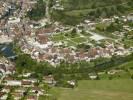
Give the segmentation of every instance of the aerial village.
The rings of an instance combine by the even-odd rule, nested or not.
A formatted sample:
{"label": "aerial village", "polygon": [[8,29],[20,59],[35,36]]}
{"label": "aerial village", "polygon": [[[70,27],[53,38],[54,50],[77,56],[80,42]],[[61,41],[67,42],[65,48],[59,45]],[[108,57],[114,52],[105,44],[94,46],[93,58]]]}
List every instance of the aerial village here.
{"label": "aerial village", "polygon": [[[133,21],[133,13],[126,16],[120,16],[122,17],[115,16],[111,18],[101,19],[97,22],[91,21],[88,19],[76,26],[72,26],[64,25],[58,22],[49,22],[49,18],[45,18],[38,22],[32,21],[26,18],[24,18],[25,12],[29,11],[36,2],[37,1],[31,0],[27,0],[27,2],[22,2],[18,0],[17,2],[20,6],[22,3],[21,10],[15,8],[17,7],[9,1],[11,0],[6,0],[6,3],[1,0],[0,3],[0,44],[7,43],[7,44],[17,40],[20,48],[23,53],[31,55],[31,58],[37,60],[37,62],[44,61],[48,62],[55,67],[63,60],[65,60],[71,63],[82,60],[88,61],[88,62],[94,59],[102,57],[109,58],[114,55],[118,55],[123,56],[131,54],[133,51],[133,47],[125,47],[121,40],[125,35],[128,32],[126,31],[133,32],[133,29],[133,28],[127,25],[122,24],[122,32],[113,32],[118,39],[114,39],[98,33],[94,31],[96,28],[97,23],[112,23],[116,20],[120,20],[119,21],[124,23]],[[36,85],[38,80],[31,77],[31,73],[25,73],[24,75],[20,75],[16,78],[12,76],[15,74],[15,65],[3,56],[0,60],[0,75],[2,76],[0,82],[3,87],[0,92],[0,100],[5,100],[8,96],[9,91],[13,91],[11,93],[15,100],[19,100],[29,93],[26,100],[38,100],[39,95],[49,95],[46,90],[41,88]],[[50,74],[49,76],[43,76],[43,82],[50,85],[54,85],[57,83]],[[60,6],[59,1],[56,1],[57,5],[53,6],[53,9],[64,10],[64,7]],[[69,81],[70,85],[75,83]],[[84,48],[79,48],[81,47],[86,47]],[[128,36],[132,36],[132,34]]]}

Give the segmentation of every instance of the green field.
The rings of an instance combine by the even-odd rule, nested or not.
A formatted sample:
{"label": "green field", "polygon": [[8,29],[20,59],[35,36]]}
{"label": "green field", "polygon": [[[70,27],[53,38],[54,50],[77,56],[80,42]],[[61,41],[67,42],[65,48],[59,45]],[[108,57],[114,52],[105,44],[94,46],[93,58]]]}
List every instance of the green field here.
{"label": "green field", "polygon": [[89,18],[95,19],[101,17],[109,17],[115,15],[121,15],[131,12],[133,10],[132,7],[132,1],[130,0],[59,0],[61,1],[61,5],[65,8],[64,9],[63,11],[57,11],[55,10],[51,15],[54,20],[61,21],[63,23],[71,25],[74,25],[81,22],[89,16]]}
{"label": "green field", "polygon": [[57,42],[62,41],[66,39],[63,34],[56,34],[58,35],[53,35],[51,38],[51,40]]}
{"label": "green field", "polygon": [[80,43],[86,42],[87,41],[86,38],[82,37],[77,37],[79,38],[75,38],[71,40],[79,44]]}
{"label": "green field", "polygon": [[133,100],[133,80],[95,80],[93,81],[86,80],[82,81],[79,81],[78,86],[78,87],[74,89],[60,88],[53,88],[52,91],[57,97],[57,100]]}
{"label": "green field", "polygon": [[[60,34],[53,35],[51,38],[52,41],[57,42],[66,42],[68,46],[75,46],[79,44],[79,43],[83,43],[89,41],[90,40],[89,37],[89,33],[88,36],[85,36],[83,33],[83,37],[81,34],[77,34],[77,32],[73,38],[72,36],[68,34],[66,37],[64,32],[64,34],[62,33],[58,33]],[[89,38],[86,38],[87,37]]]}
{"label": "green field", "polygon": [[125,63],[121,65],[120,66],[120,67],[124,67],[129,68],[133,67],[133,61],[131,61],[126,63]]}
{"label": "green field", "polygon": [[126,38],[123,43],[127,46],[129,47],[133,46],[133,40],[129,39],[126,40]]}

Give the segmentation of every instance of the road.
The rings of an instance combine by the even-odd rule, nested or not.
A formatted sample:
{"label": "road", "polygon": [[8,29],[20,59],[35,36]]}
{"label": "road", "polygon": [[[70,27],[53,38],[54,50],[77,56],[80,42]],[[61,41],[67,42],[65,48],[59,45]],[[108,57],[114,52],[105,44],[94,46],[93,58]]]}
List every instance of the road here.
{"label": "road", "polygon": [[93,36],[89,37],[97,41],[104,39],[105,39],[109,38],[101,35],[100,35],[97,33],[89,31],[86,31],[92,35]]}

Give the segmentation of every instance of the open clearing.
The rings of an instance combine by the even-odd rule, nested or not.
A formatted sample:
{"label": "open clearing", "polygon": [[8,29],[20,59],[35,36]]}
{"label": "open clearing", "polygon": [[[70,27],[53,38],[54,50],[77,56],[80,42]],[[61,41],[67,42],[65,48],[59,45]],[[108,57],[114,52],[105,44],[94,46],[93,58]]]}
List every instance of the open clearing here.
{"label": "open clearing", "polygon": [[133,100],[133,80],[128,79],[130,80],[124,79],[126,80],[100,80],[88,81],[90,80],[79,81],[78,86],[78,87],[74,89],[60,88],[54,88],[53,87],[52,92],[57,96],[58,100]]}

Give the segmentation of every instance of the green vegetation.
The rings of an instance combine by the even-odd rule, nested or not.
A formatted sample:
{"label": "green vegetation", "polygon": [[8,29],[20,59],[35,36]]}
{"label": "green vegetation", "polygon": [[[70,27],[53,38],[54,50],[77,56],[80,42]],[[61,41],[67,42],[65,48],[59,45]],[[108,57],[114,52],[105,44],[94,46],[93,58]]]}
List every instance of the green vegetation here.
{"label": "green vegetation", "polygon": [[[97,73],[103,71],[109,70],[113,68],[116,68],[122,64],[133,60],[133,56],[131,55],[124,57],[115,57],[115,56],[110,59],[101,58],[94,60],[90,62],[83,61],[77,62],[73,64],[67,63],[68,62],[63,62],[59,65],[57,66],[55,70],[56,73],[54,73],[55,79],[59,81],[59,82],[63,82],[63,84],[65,80],[77,80],[90,79],[88,75],[88,73],[93,73],[91,72]],[[114,76],[112,76],[110,77],[114,78],[116,77],[120,79],[123,78],[127,77],[126,78],[130,79],[131,75],[129,72],[124,72],[124,71],[121,73],[119,73],[123,75],[119,77],[118,75]],[[105,78],[101,78],[104,76],[99,76],[100,79],[104,79]],[[110,76],[108,75],[107,78],[109,79]],[[125,75],[123,74],[127,75],[124,77],[123,76]],[[104,75],[106,75],[105,73]],[[58,83],[57,84],[58,86]]]}
{"label": "green vegetation", "polygon": [[[72,64],[64,61],[61,62],[61,64],[56,66],[56,68],[52,66],[45,62],[42,62],[38,63],[34,60],[32,60],[30,56],[25,54],[24,54],[20,56],[15,60],[17,71],[18,73],[33,72],[35,73],[31,76],[35,78],[36,78],[41,82],[43,76],[47,75],[52,74],[57,82],[56,87],[52,88],[48,93],[51,93],[56,95],[47,96],[43,96],[39,99],[42,100],[45,98],[49,100],[59,99],[60,100],[65,100],[64,98],[71,100],[72,99],[81,100],[85,100],[89,98],[92,100],[97,100],[98,97],[102,100],[126,100],[131,100],[133,90],[131,85],[133,81],[131,80],[133,76],[132,63],[133,65],[133,54],[123,57],[118,56],[114,56],[110,59],[101,58],[94,60],[90,62],[83,61],[77,62]],[[71,86],[67,84],[68,79],[69,80],[75,80],[78,86],[76,88],[70,89]],[[93,72],[99,77],[97,80],[89,81],[90,79],[88,74]],[[122,70],[122,71],[113,75],[109,75],[106,71],[109,71],[113,69],[114,70]],[[98,74],[100,72],[106,72],[103,74]],[[59,87],[67,87],[67,89],[61,88]],[[82,80],[89,80],[87,81],[80,81]],[[131,69],[130,71],[128,70]],[[9,96],[10,98],[10,93]]]}
{"label": "green vegetation", "polygon": [[115,22],[109,22],[99,23],[94,27],[96,27],[95,31],[105,36],[113,38],[118,38],[118,36],[112,33],[117,32],[118,32],[122,31],[123,27],[123,25],[120,20],[116,19],[115,18]]}
{"label": "green vegetation", "polygon": [[27,16],[32,20],[38,20],[44,17],[45,15],[45,7],[46,9],[45,5],[46,5],[44,1],[45,0],[37,0],[37,4],[35,6],[35,8],[34,8],[30,11],[27,13]]}
{"label": "green vegetation", "polygon": [[84,33],[82,37],[82,35],[75,32],[69,32],[67,33],[60,33],[52,36],[51,39],[52,41],[57,42],[63,42],[64,44],[64,41],[67,45],[68,46],[74,46],[74,47],[79,44],[82,43],[87,42],[89,40],[89,36],[88,35],[88,40],[84,35]]}
{"label": "green vegetation", "polygon": [[76,80],[89,79],[88,74],[88,73],[93,72],[97,72],[112,68],[112,67],[116,67],[122,64],[133,60],[133,54],[126,56],[127,57],[114,56],[110,59],[101,58],[94,60],[93,60],[90,62],[83,61],[77,62],[72,64],[64,61],[62,61],[60,65],[56,66],[56,68],[51,66],[51,65],[46,62],[42,62],[38,63],[34,60],[31,59],[29,55],[24,54],[19,56],[18,57],[15,61],[18,74],[19,73],[31,72],[35,72],[35,77],[43,77],[41,76],[46,75],[53,74],[55,77],[55,79],[60,81],[65,80],[78,79]]}
{"label": "green vegetation", "polygon": [[59,21],[65,24],[74,25],[78,23],[82,20],[85,19],[81,16],[77,16],[77,17],[71,15],[67,15],[66,16],[65,11],[56,11],[58,10],[54,11],[51,13],[51,18],[54,20]]}
{"label": "green vegetation", "polygon": [[133,96],[132,94],[133,92],[133,85],[132,87],[133,81],[131,80],[109,80],[111,81],[107,80],[96,80],[92,81],[84,80],[83,81],[79,81],[78,83],[78,87],[74,89],[62,88],[54,88],[51,90],[53,94],[55,94],[54,96],[58,98],[58,100],[132,100]]}
{"label": "green vegetation", "polygon": [[64,37],[64,34],[60,33],[60,34],[53,35],[51,38],[51,40],[57,42],[62,41],[67,38]]}
{"label": "green vegetation", "polygon": [[29,56],[31,55],[24,54],[23,55],[19,55],[15,61],[17,70],[17,73],[21,74],[19,73],[31,72],[35,72],[35,75],[33,75],[37,77],[40,76],[47,75],[51,73],[52,73],[52,72],[54,68],[52,67],[51,66],[49,63],[45,62],[41,62],[39,63],[35,60],[34,60]]}
{"label": "green vegetation", "polygon": [[91,41],[90,35],[91,36],[90,34],[84,31],[80,32],[82,33],[76,32],[78,31],[74,28],[73,27],[72,31],[67,32],[63,33],[59,33],[51,36],[51,40],[58,43],[59,42],[61,42],[65,44],[65,46],[69,46],[68,47],[72,46],[76,47],[81,44],[85,44],[89,42],[90,41]]}
{"label": "green vegetation", "polygon": [[130,47],[133,46],[133,41],[130,39],[126,40],[126,39],[122,42],[124,43],[126,47]]}
{"label": "green vegetation", "polygon": [[128,12],[133,10],[132,4],[132,0],[92,0],[94,1],[90,0],[61,0],[61,4],[64,6],[65,10],[63,11],[54,10],[51,14],[52,18],[55,20],[57,20],[63,22],[63,23],[73,25],[80,22],[86,18],[88,17],[93,20],[97,19],[95,18],[105,17],[109,17],[115,15],[121,15]]}
{"label": "green vegetation", "polygon": [[133,74],[133,59],[132,61],[125,63],[124,63],[117,68],[122,68],[123,69],[131,74]]}
{"label": "green vegetation", "polygon": [[[77,87],[73,89],[67,88],[60,88],[55,87],[51,89],[51,93],[54,95],[51,97],[57,98],[59,100],[75,100],[73,99],[80,100],[90,100],[88,99],[95,100],[126,100],[132,100],[133,96],[132,94],[133,90],[133,85],[132,87],[133,81],[130,79],[132,79],[133,71],[133,60],[130,61],[125,63],[123,63],[115,68],[107,69],[106,71],[114,70],[118,70],[120,71],[114,74],[115,75],[110,75],[105,72],[104,74],[99,74],[100,80],[83,80],[78,81],[78,85]],[[104,72],[99,72],[102,73]]]}
{"label": "green vegetation", "polygon": [[125,45],[125,47],[132,47],[133,45],[133,39],[132,41],[133,37],[133,34],[132,36],[133,32],[133,31],[130,31],[126,33],[122,40],[122,41]]}
{"label": "green vegetation", "polygon": [[[31,59],[29,55],[25,55],[18,56],[18,57],[15,62],[16,62],[16,67],[19,74],[22,72],[36,72],[31,76],[40,80],[40,83],[44,74],[45,75],[53,74],[55,79],[57,80],[57,85],[55,86],[59,86],[59,87],[53,87],[52,89],[48,90],[48,93],[52,93],[52,95],[48,96],[41,96],[40,95],[39,100],[43,100],[45,98],[49,100],[56,100],[54,99],[63,100],[67,99],[72,100],[74,99],[79,100],[87,100],[85,99],[97,100],[98,97],[102,100],[126,100],[132,100],[132,91],[133,93],[132,84],[132,78],[133,72],[132,68],[133,60],[132,55],[122,58],[124,57],[113,57],[110,63],[109,64],[107,63],[111,60],[102,58],[94,60],[91,62],[87,62],[83,61],[76,63],[72,64],[65,62],[62,61],[60,65],[59,65],[55,68],[49,65],[48,63],[44,62],[38,63],[34,60]],[[88,73],[92,72],[96,72],[98,73],[102,71],[108,71],[113,68],[114,69],[115,68],[119,70],[122,69],[123,71],[118,73],[111,76],[106,73],[101,75],[99,75],[100,80],[96,80],[90,81],[89,80]],[[73,88],[59,88],[61,87],[60,86],[65,87],[72,87],[67,85],[66,82],[67,80],[79,80],[76,88],[72,89]],[[11,98],[10,93],[8,98]],[[88,81],[84,81],[85,78],[85,80],[87,79]],[[130,69],[130,72],[127,70]]]}
{"label": "green vegetation", "polygon": [[79,44],[87,41],[86,38],[82,37],[78,37],[80,38],[75,38],[71,40]]}

